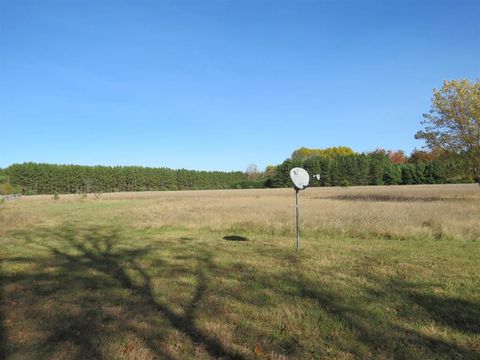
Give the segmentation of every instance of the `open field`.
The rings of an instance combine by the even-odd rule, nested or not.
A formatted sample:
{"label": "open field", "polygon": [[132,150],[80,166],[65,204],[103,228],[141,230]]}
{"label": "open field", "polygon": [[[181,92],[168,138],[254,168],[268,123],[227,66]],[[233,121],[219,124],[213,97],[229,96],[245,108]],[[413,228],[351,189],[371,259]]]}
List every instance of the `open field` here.
{"label": "open field", "polygon": [[289,189],[124,193],[107,194],[83,199],[75,195],[61,195],[57,201],[50,196],[33,196],[0,205],[1,286],[0,291],[0,359],[182,359],[189,358],[284,359],[335,358],[480,359],[480,190],[476,184],[464,185],[328,188],[311,188],[301,193],[302,227],[302,251],[297,255],[294,245],[294,191]]}

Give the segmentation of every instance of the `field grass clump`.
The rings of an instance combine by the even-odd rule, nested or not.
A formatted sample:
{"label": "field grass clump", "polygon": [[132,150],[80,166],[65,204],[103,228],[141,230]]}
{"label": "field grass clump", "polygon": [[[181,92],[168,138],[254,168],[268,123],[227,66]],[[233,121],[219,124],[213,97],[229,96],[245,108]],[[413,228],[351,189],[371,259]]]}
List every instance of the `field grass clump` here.
{"label": "field grass clump", "polygon": [[[11,359],[217,359],[338,359],[369,358],[448,359],[452,358],[477,359],[480,355],[480,299],[478,218],[467,214],[479,209],[477,188],[466,186],[434,187],[309,189],[301,194],[303,228],[301,253],[294,251],[294,191],[280,190],[262,190],[133,194],[103,194],[101,199],[79,199],[65,195],[56,200],[49,197],[39,197],[6,204],[0,218],[1,273],[0,300],[0,358]],[[458,198],[445,201],[372,201],[381,208],[376,210],[367,200],[338,200],[330,197],[377,195]],[[395,218],[404,229],[403,233],[396,227]]]}

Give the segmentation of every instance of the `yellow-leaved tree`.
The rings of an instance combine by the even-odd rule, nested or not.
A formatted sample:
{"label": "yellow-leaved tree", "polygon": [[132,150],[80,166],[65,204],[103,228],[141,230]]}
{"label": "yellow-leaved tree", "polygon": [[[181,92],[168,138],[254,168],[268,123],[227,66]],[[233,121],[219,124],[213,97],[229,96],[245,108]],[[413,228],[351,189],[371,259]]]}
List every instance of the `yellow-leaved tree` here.
{"label": "yellow-leaved tree", "polygon": [[455,80],[445,81],[441,89],[434,89],[431,109],[429,113],[424,115],[422,123],[425,127],[423,130],[416,132],[415,139],[424,139],[428,148],[432,149],[440,148],[448,151],[452,151],[464,155],[468,162],[476,181],[480,184],[480,79],[475,82],[471,82],[468,80]]}
{"label": "yellow-leaved tree", "polygon": [[298,149],[293,152],[291,156],[292,160],[302,160],[306,159],[310,157],[317,156],[324,157],[332,159],[336,158],[338,156],[343,156],[354,155],[355,153],[351,148],[344,146],[337,147],[332,147],[324,149],[312,149],[303,147]]}

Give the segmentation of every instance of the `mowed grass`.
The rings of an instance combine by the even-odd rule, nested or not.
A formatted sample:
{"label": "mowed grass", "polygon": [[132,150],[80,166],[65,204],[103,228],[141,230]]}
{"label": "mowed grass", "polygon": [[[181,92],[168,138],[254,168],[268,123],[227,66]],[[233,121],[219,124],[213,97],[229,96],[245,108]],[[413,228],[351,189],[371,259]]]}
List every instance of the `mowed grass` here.
{"label": "mowed grass", "polygon": [[4,204],[0,211],[1,286],[0,291],[0,358],[13,359],[231,359],[346,359],[361,358],[394,359],[480,359],[480,189],[475,185],[438,186],[311,188],[301,193],[302,227],[302,250],[296,253],[294,235],[294,193],[292,189],[104,194],[99,198],[61,195],[59,201],[47,196],[30,197]]}

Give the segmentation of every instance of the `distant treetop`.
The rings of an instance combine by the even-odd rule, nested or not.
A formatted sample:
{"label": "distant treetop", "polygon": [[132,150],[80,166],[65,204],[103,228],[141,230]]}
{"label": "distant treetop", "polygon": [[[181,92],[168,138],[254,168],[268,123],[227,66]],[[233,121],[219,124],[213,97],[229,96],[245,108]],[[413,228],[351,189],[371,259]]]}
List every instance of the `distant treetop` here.
{"label": "distant treetop", "polygon": [[303,160],[311,157],[318,156],[331,159],[334,159],[339,156],[345,156],[357,154],[350,148],[345,146],[340,146],[338,147],[332,147],[324,149],[311,149],[302,147],[294,151],[291,156],[292,160]]}

